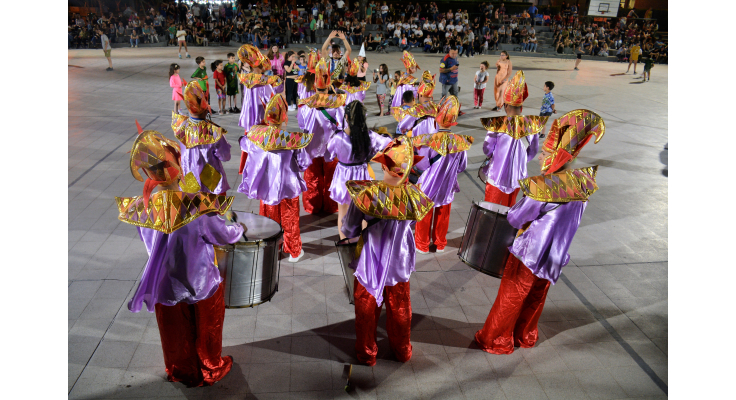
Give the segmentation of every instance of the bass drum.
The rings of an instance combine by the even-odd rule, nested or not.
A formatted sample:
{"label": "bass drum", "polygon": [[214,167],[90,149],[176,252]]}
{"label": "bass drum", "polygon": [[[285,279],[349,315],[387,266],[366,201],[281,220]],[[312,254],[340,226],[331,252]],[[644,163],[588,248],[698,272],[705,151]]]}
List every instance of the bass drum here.
{"label": "bass drum", "polygon": [[354,271],[351,267],[351,265],[356,256],[357,245],[360,237],[355,238],[348,238],[335,242],[336,248],[341,265],[344,278],[348,294],[348,299],[350,304],[354,304],[354,283],[355,279],[354,275]]}
{"label": "bass drum", "polygon": [[230,308],[242,308],[256,306],[270,300],[278,289],[280,264],[279,259],[280,249],[283,242],[283,231],[280,225],[275,221],[263,216],[234,210],[238,222],[244,223],[248,229],[244,236],[245,241],[241,241],[225,246],[214,246],[218,266],[225,283],[225,307]]}
{"label": "bass drum", "polygon": [[473,203],[466,227],[458,253],[459,259],[474,269],[491,276],[501,278],[508,258],[510,254],[508,247],[512,245],[518,230],[510,225],[507,219],[508,207],[488,202]]}

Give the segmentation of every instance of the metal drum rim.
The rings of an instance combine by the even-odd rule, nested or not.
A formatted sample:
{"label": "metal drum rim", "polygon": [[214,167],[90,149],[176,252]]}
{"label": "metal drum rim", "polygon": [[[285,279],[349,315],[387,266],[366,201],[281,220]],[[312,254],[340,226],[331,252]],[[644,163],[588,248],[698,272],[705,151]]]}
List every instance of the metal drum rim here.
{"label": "metal drum rim", "polygon": [[232,243],[225,246],[220,246],[214,245],[213,247],[218,250],[225,252],[234,252],[235,248],[246,247],[253,247],[260,248],[262,243],[269,241],[275,240],[277,244],[279,239],[283,237],[284,232],[282,228],[278,233],[273,236],[264,239],[260,239],[255,241],[239,242]]}

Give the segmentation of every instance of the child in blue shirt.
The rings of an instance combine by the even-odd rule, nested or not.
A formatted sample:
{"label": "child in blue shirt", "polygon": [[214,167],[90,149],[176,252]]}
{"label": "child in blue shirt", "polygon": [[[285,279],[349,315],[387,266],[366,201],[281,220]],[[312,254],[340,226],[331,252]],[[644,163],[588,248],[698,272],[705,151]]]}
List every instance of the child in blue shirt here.
{"label": "child in blue shirt", "polygon": [[299,57],[298,69],[299,67],[298,76],[300,76],[305,75],[307,71],[307,65],[306,56],[305,52],[302,50],[297,53]]}
{"label": "child in blue shirt", "polygon": [[[544,85],[544,93],[543,100],[540,112],[540,116],[551,116],[554,112],[556,114],[554,97],[551,91],[554,87],[554,83],[550,81],[546,81]],[[546,134],[546,125],[542,132],[539,136],[539,138],[544,138]]]}

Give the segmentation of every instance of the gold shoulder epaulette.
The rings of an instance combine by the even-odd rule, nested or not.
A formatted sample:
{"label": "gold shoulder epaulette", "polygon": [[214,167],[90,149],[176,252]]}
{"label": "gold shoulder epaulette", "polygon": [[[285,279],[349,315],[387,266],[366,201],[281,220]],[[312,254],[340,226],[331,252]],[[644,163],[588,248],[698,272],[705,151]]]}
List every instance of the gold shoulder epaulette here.
{"label": "gold shoulder epaulette", "polygon": [[590,196],[598,190],[596,182],[597,166],[591,166],[582,168],[562,171],[548,175],[542,175],[526,178],[519,181],[523,194],[537,201],[547,202],[564,203],[574,201],[587,201]]}
{"label": "gold shoulder epaulette", "polygon": [[503,133],[515,139],[519,139],[529,135],[537,134],[542,130],[548,119],[547,115],[543,117],[537,116],[526,116],[519,115],[515,116],[504,116],[485,118],[481,118],[481,123],[486,130],[496,132]]}
{"label": "gold shoulder epaulette", "polygon": [[346,182],[347,189],[354,203],[363,213],[380,219],[399,220],[421,220],[434,207],[434,203],[416,186],[410,183],[397,186],[389,186],[384,181],[364,180]]}

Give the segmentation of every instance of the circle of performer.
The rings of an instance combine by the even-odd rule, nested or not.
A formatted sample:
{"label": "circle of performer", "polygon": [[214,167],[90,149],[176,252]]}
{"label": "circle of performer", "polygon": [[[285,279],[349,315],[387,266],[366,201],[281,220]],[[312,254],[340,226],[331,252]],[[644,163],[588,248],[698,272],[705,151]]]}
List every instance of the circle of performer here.
{"label": "circle of performer", "polygon": [[[407,71],[401,76],[390,112],[399,125],[391,135],[385,127],[369,128],[364,100],[371,83],[358,78],[365,49],[353,61],[336,46],[328,53],[330,39],[345,36],[334,32],[321,51],[312,48],[307,57],[307,72],[295,79],[300,100],[296,112],[299,131],[287,131],[288,107],[285,96],[277,91],[281,78],[266,75],[271,63],[255,46],[243,45],[236,54],[251,70],[237,76],[243,87],[243,105],[238,124],[245,131],[238,141],[241,152],[237,192],[260,202],[258,215],[230,210],[233,200],[223,164],[231,159],[231,148],[226,139],[227,130],[211,122],[207,92],[196,81],[185,85],[182,95],[189,116],[173,111],[171,127],[175,138],[140,128],[130,153],[130,173],[144,185],[140,196],[116,198],[120,220],[135,226],[150,256],[128,307],[131,312],[154,312],[159,327],[167,379],[191,386],[209,386],[229,373],[234,358],[222,355],[222,332],[226,307],[254,307],[277,295],[281,255],[294,264],[305,256],[299,227],[300,201],[306,213],[325,215],[336,213],[339,241],[335,242],[346,284],[346,298],[355,309],[355,359],[368,367],[377,364],[377,331],[381,309],[386,306],[386,329],[392,355],[403,363],[412,358],[410,279],[418,253],[445,252],[453,196],[460,191],[458,175],[466,170],[473,137],[451,132],[460,114],[460,101],[452,94],[434,102],[435,76],[425,69],[419,79],[411,75],[420,69],[410,52],[404,51],[401,59]],[[572,163],[592,138],[597,144],[606,132],[602,117],[586,109],[572,110],[553,121],[547,137],[539,138],[549,116],[523,115],[523,101],[529,96],[523,70],[505,82],[501,101],[506,116],[481,118],[480,123],[487,131],[482,149],[486,157],[477,174],[485,186],[484,201],[473,204],[470,213],[457,256],[471,268],[501,279],[499,291],[485,322],[474,338],[481,350],[496,354],[511,354],[515,348],[534,347],[539,337],[537,325],[549,290],[571,258],[568,252],[590,196],[597,191],[597,166],[574,167]],[[528,177],[527,163],[537,157],[543,174]],[[381,166],[382,178],[378,180],[369,163]]]}

